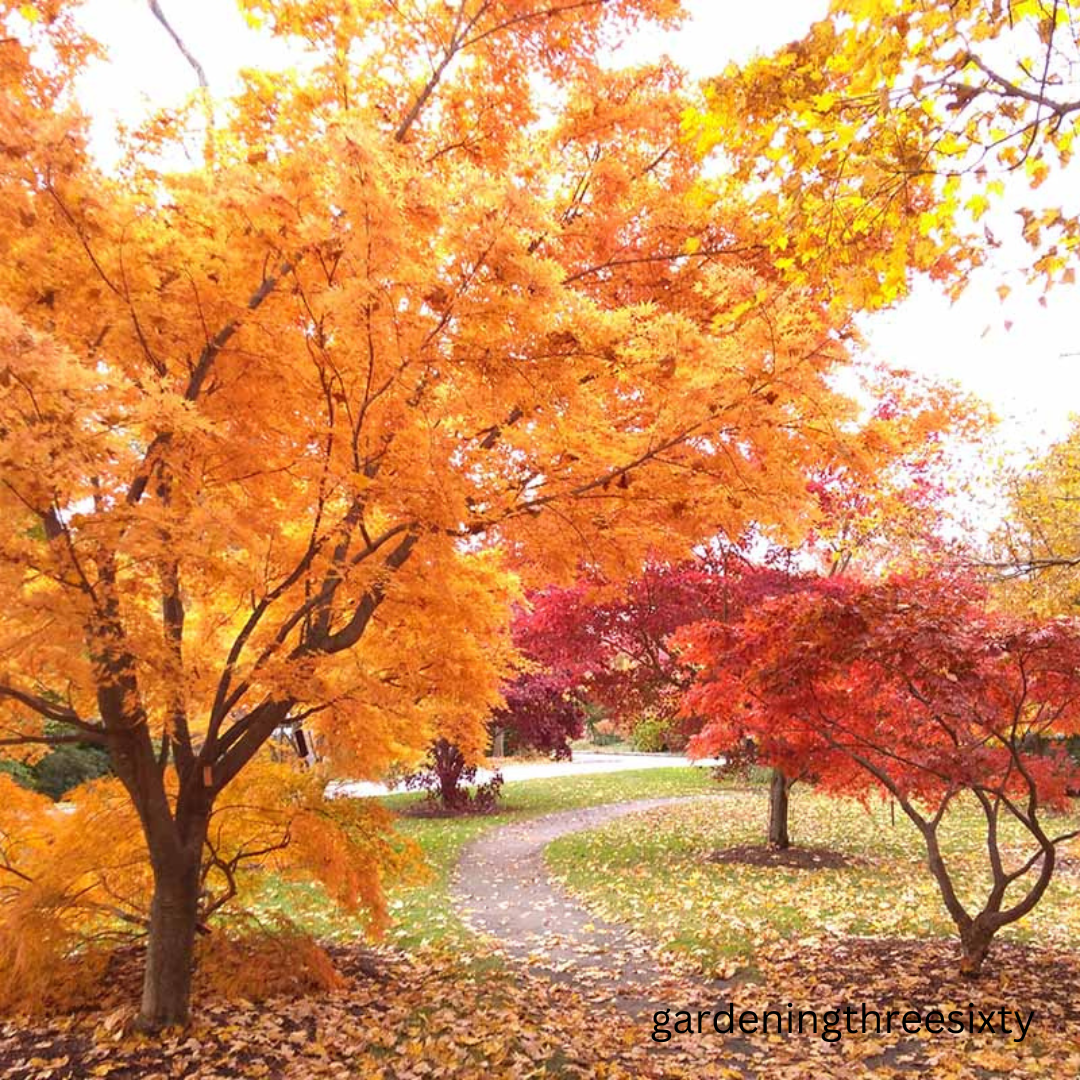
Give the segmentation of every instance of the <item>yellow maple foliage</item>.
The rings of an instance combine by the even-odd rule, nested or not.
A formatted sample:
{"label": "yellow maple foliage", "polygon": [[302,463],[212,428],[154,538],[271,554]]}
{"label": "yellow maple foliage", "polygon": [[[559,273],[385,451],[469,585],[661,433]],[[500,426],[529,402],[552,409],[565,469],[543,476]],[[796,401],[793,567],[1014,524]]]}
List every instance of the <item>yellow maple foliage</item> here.
{"label": "yellow maple foliage", "polygon": [[1004,604],[1050,617],[1075,615],[1080,601],[1077,572],[1080,561],[1080,535],[1075,508],[1080,495],[1080,424],[1074,419],[1071,430],[1041,457],[1024,468],[1005,473],[1003,480],[1008,500],[1008,512],[992,539],[994,569],[999,579],[998,597]]}
{"label": "yellow maple foliage", "polygon": [[992,205],[1003,204],[1021,216],[1023,240],[1030,249],[1029,275],[1045,284],[1075,281],[1080,217],[1066,196],[1031,195],[1053,174],[1069,167],[1080,118],[1077,72],[1080,5],[1074,0],[1046,3],[1024,0],[831,0],[828,13],[800,40],[740,67],[733,65],[708,85],[706,106],[688,112],[685,126],[703,154],[717,153],[725,174],[715,187],[721,199],[733,187],[754,189],[753,215],[763,238],[794,281],[812,280],[827,262],[836,302],[865,308],[891,305],[907,293],[913,272],[922,271],[958,293],[973,268],[1005,240],[1004,227],[981,220]]}

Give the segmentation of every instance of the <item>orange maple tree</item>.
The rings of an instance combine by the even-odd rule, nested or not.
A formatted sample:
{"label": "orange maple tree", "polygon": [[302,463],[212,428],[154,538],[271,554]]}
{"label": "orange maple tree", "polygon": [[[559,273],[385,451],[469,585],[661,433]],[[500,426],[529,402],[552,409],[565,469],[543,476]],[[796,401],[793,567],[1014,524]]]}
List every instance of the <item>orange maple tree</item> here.
{"label": "orange maple tree", "polygon": [[[15,756],[69,740],[105,746],[129,814],[102,818],[90,846],[99,852],[137,837],[124,911],[146,923],[148,947],[140,1023],[150,1030],[188,1018],[194,936],[228,877],[218,864],[212,824],[239,783],[290,786],[260,762],[274,732],[304,722],[317,732],[334,767],[371,777],[443,736],[475,758],[516,658],[507,627],[519,590],[590,565],[613,575],[639,566],[645,550],[680,555],[702,535],[738,535],[750,521],[788,538],[812,502],[804,481],[811,468],[844,454],[854,470],[870,470],[891,448],[849,441],[859,412],[827,378],[845,355],[845,326],[813,287],[786,285],[762,245],[743,236],[740,206],[705,206],[696,194],[702,167],[678,131],[687,100],[677,73],[665,65],[612,73],[596,57],[609,35],[643,20],[672,21],[679,11],[672,0],[472,0],[429,6],[415,19],[393,6],[330,0],[242,5],[250,17],[306,54],[300,72],[249,71],[231,101],[159,113],[122,137],[122,163],[108,174],[94,162],[71,85],[99,49],[80,29],[75,4],[49,0],[32,7],[0,3],[0,241],[7,256],[0,267],[0,509],[9,525],[0,544],[0,746]],[[327,852],[309,862],[345,892],[377,905],[379,879],[398,859],[377,821],[369,823],[363,887]],[[25,909],[51,845],[27,841],[4,848],[4,919]],[[11,836],[27,836],[50,810],[20,802]],[[347,823],[342,852],[364,849],[362,822]],[[194,145],[197,166],[169,165]]]}

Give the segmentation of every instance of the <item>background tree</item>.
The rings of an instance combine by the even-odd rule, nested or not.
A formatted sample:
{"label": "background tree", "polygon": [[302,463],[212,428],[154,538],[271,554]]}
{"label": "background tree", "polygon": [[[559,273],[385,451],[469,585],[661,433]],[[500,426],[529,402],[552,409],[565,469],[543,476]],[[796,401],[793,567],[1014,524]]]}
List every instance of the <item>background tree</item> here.
{"label": "background tree", "polygon": [[[678,16],[669,0],[435,4],[419,21],[400,10],[328,0],[244,8],[305,55],[291,72],[249,71],[233,101],[161,112],[121,137],[122,164],[106,175],[91,158],[72,83],[99,48],[80,31],[73,6],[54,4],[37,20],[9,1],[0,5],[0,242],[7,257],[0,264],[0,509],[9,526],[0,540],[0,739],[9,754],[71,741],[101,745],[139,822],[153,886],[140,1024],[148,1029],[186,1021],[202,879],[214,858],[209,831],[217,809],[278,728],[303,721],[322,738],[332,765],[368,777],[443,737],[472,758],[482,753],[487,719],[516,659],[506,627],[519,590],[588,565],[613,578],[639,568],[647,547],[676,560],[705,535],[738,535],[751,521],[783,538],[797,532],[809,502],[804,477],[816,464],[842,456],[858,409],[829,381],[847,335],[821,289],[787,287],[735,202],[705,211],[696,195],[702,169],[677,132],[687,99],[669,66],[608,72],[596,53],[621,27]],[[111,825],[93,833],[104,856],[117,839]],[[859,469],[873,470],[877,455],[851,451]]]}
{"label": "background tree", "polygon": [[1001,596],[1004,603],[1045,616],[1076,615],[1080,601],[1078,570],[1080,566],[1080,520],[1076,508],[1080,493],[1080,424],[1074,423],[1071,431],[1028,467],[1005,474],[1004,484],[1008,501],[1004,520],[991,540],[990,567],[1006,582]]}
{"label": "background tree", "polygon": [[34,789],[58,800],[85,782],[108,774],[110,770],[108,755],[99,746],[92,743],[67,743],[56,747],[36,761],[31,771],[30,782]]}
{"label": "background tree", "polygon": [[[1080,725],[1080,632],[1074,623],[1028,621],[988,611],[985,594],[968,578],[939,574],[869,583],[839,577],[761,606],[737,628],[703,623],[684,634],[688,658],[699,666],[699,680],[688,696],[690,706],[710,720],[694,745],[699,753],[726,742],[732,725],[754,733],[768,754],[812,756],[823,787],[846,793],[876,786],[892,795],[923,837],[930,869],[961,940],[961,970],[977,973],[998,930],[1031,912],[1051,881],[1060,845],[1080,834],[1074,823],[1063,823],[1056,812],[1068,809],[1067,788],[1076,781],[1077,767],[1065,754],[1043,754],[1037,743],[1049,735],[1074,733]],[[940,840],[948,809],[962,795],[975,799],[985,818],[988,889],[984,895],[963,896]]]}
{"label": "background tree", "polygon": [[504,780],[500,771],[496,771],[484,781],[478,780],[479,766],[467,758],[465,752],[449,738],[439,737],[431,743],[418,768],[404,776],[403,783],[406,788],[426,792],[425,811],[438,815],[487,814],[496,810]]}
{"label": "background tree", "polygon": [[564,679],[547,672],[540,671],[524,674],[504,688],[505,706],[492,714],[491,725],[495,732],[505,732],[512,749],[531,749],[547,753],[557,759],[565,759],[571,756],[570,742],[583,736],[586,717],[585,707],[575,688]]}
{"label": "background tree", "polygon": [[[875,402],[861,437],[895,439],[898,418],[923,417],[914,434],[902,440],[889,460],[869,478],[861,477],[840,461],[813,474],[807,487],[818,503],[818,515],[797,556],[811,560],[827,578],[853,571],[860,576],[918,570],[925,565],[959,560],[965,544],[955,537],[967,534],[956,512],[957,450],[982,438],[990,420],[981,404],[950,387],[934,385],[903,371],[874,371]],[[789,792],[796,779],[815,780],[819,747],[798,732],[773,730],[764,758],[785,761],[788,773],[774,764],[770,788],[769,844],[782,849],[789,846]],[[740,761],[747,752],[757,761],[757,745],[736,723],[730,727],[726,756]],[[925,419],[945,413],[955,420],[951,425],[927,423]],[[838,763],[825,760],[824,767],[833,772]]]}

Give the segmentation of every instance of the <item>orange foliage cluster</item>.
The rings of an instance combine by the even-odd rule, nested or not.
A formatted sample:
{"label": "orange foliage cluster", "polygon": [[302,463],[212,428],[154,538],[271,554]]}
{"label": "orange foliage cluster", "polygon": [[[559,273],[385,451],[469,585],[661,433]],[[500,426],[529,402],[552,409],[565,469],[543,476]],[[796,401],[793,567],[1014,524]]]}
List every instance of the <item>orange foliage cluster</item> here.
{"label": "orange foliage cluster", "polygon": [[[392,815],[374,802],[324,798],[325,776],[261,759],[242,775],[215,807],[207,839],[199,918],[205,934],[197,954],[199,982],[217,991],[250,998],[258,985],[268,995],[296,985],[331,986],[333,964],[296,926],[265,927],[243,913],[268,875],[316,880],[346,912],[366,911],[370,932],[380,934],[388,919],[383,888],[387,881],[414,878],[420,872],[415,844],[392,831]],[[89,1003],[99,993],[114,949],[140,937],[146,930],[153,884],[144,838],[132,803],[115,779],[84,784],[61,805],[27,790],[0,773],[0,1011],[49,1012]]]}
{"label": "orange foliage cluster", "polygon": [[196,950],[196,989],[218,998],[257,1002],[272,997],[290,997],[313,991],[326,991],[340,988],[345,983],[328,954],[308,937],[287,924],[259,926],[247,932],[201,940]]}

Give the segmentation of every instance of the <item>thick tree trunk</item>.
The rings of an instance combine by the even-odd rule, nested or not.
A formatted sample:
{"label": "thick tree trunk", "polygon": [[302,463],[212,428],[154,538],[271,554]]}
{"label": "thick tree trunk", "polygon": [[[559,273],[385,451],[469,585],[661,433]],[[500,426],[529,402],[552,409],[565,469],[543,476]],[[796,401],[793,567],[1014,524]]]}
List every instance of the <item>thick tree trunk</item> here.
{"label": "thick tree trunk", "polygon": [[788,821],[789,817],[789,781],[779,769],[773,769],[770,784],[770,801],[768,835],[769,847],[776,849],[787,849],[790,845]]}
{"label": "thick tree trunk", "polygon": [[141,1031],[156,1031],[169,1026],[184,1025],[188,1022],[195,938],[197,924],[200,872],[200,858],[188,856],[155,872],[155,887],[151,906],[149,932],[142,1000],[137,1026]]}

